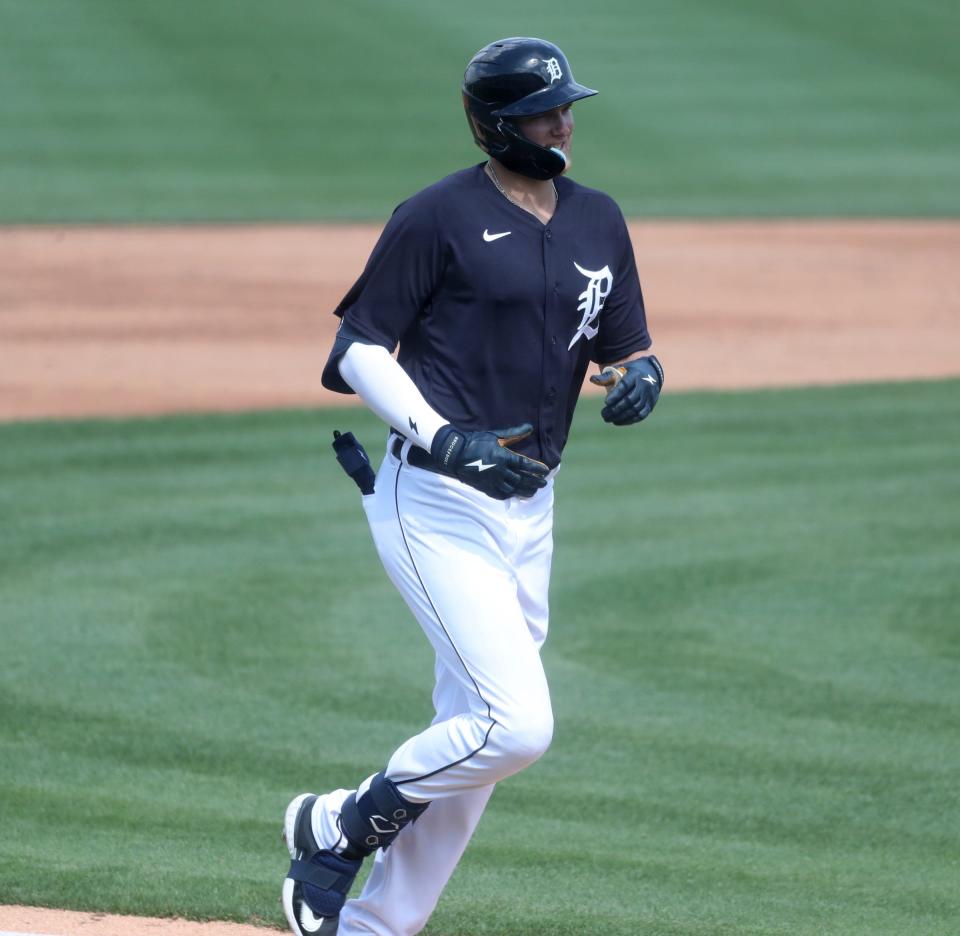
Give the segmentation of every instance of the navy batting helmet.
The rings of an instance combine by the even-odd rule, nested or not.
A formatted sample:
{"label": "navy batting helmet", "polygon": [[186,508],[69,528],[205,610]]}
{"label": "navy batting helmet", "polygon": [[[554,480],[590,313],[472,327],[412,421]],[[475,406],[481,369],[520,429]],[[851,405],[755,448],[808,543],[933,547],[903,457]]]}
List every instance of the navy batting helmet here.
{"label": "navy batting helmet", "polygon": [[554,44],[538,38],[515,37],[495,41],[476,53],[467,66],[462,87],[463,101],[469,125],[477,145],[509,169],[532,178],[546,180],[561,174],[566,166],[566,158],[559,148],[540,146],[523,137],[513,118],[534,116],[598,93],[575,82],[565,54]]}

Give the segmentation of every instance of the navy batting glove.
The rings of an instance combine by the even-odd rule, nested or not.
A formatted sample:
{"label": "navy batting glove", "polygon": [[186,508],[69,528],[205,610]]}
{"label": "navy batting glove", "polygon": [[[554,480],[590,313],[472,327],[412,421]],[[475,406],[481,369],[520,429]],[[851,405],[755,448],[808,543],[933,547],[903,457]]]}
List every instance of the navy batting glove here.
{"label": "navy batting glove", "polygon": [[617,425],[629,425],[643,420],[648,417],[657,403],[664,379],[663,367],[655,356],[651,355],[612,367],[606,367],[600,375],[590,377],[592,383],[608,388],[605,405],[601,412],[604,421]]}
{"label": "navy batting glove", "polygon": [[549,469],[545,464],[513,451],[507,446],[528,436],[534,430],[530,424],[503,430],[477,431],[465,431],[448,424],[437,431],[431,446],[431,455],[441,470],[495,499],[504,500],[514,496],[529,498],[546,485]]}

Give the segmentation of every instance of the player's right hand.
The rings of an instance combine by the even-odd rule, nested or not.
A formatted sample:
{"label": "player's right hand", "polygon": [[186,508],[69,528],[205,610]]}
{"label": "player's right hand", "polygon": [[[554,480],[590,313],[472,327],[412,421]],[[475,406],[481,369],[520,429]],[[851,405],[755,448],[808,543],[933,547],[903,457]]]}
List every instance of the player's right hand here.
{"label": "player's right hand", "polygon": [[534,428],[528,424],[501,430],[477,431],[465,431],[448,424],[437,431],[431,446],[431,455],[442,472],[453,475],[463,482],[495,499],[504,500],[514,496],[529,498],[546,485],[549,468],[543,463],[511,450],[508,446],[530,435]]}

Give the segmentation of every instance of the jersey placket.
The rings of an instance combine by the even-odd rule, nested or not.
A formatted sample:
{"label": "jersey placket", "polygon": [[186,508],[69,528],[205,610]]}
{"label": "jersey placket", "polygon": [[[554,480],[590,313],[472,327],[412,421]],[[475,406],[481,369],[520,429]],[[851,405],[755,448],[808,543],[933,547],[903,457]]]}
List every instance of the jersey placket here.
{"label": "jersey placket", "polygon": [[556,332],[557,310],[560,283],[557,266],[557,253],[553,231],[548,223],[541,233],[544,283],[543,324],[543,338],[539,403],[539,432],[542,452],[549,450],[554,443],[554,428],[556,424],[557,372],[554,361],[558,339]]}

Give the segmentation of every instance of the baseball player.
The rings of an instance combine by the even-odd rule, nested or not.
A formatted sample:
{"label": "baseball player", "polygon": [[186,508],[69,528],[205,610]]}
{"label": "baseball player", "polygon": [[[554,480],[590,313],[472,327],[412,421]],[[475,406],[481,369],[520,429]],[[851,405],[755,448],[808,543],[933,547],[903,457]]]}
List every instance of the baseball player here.
{"label": "baseball player", "polygon": [[[640,421],[651,413],[663,384],[663,370],[652,355],[634,254],[624,219],[612,198],[568,179],[573,129],[572,103],[597,93],[577,83],[560,48],[537,38],[509,38],[485,46],[469,61],[462,88],[468,124],[487,161],[444,178],[397,207],[359,278],[335,311],[342,321],[322,378],[325,387],[357,395],[390,427],[386,453],[364,505],[379,557],[436,653],[433,723],[395,750],[384,767],[352,788],[294,797],[285,812],[284,833],[291,860],[281,896],[292,933],[396,936],[421,932],[469,840],[496,783],[531,764],[547,750],[553,730],[550,696],[539,652],[547,634],[554,481],[584,375],[592,361],[602,368],[592,379],[609,389],[601,417],[618,427]],[[345,900],[363,860],[375,855],[370,877],[358,898]],[[396,640],[415,639],[402,629]]]}

